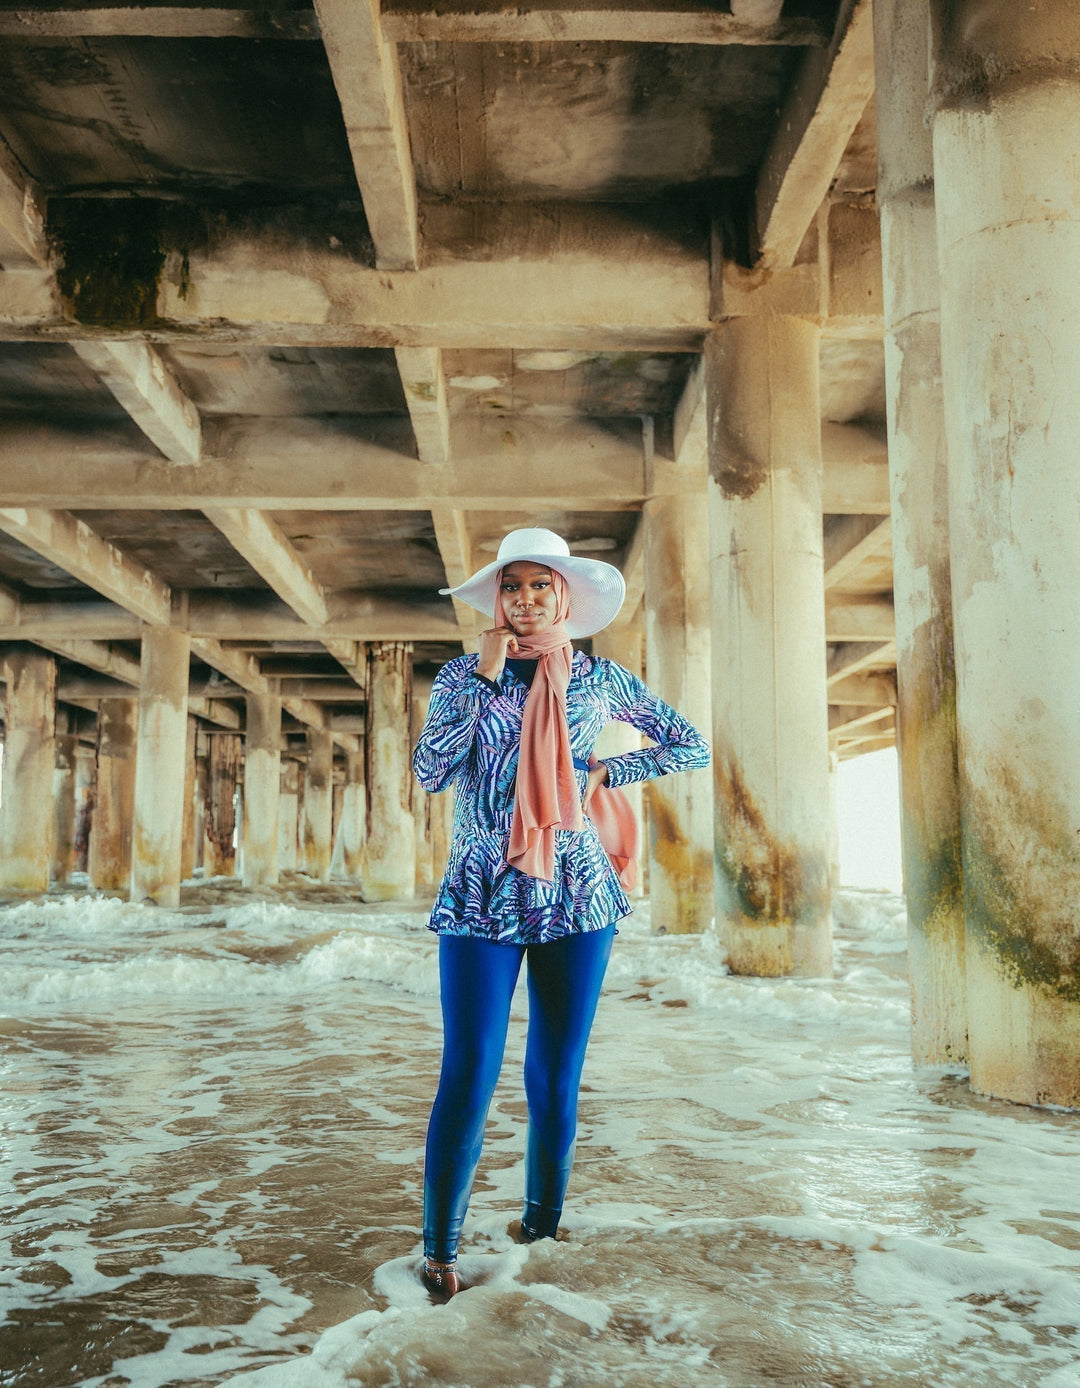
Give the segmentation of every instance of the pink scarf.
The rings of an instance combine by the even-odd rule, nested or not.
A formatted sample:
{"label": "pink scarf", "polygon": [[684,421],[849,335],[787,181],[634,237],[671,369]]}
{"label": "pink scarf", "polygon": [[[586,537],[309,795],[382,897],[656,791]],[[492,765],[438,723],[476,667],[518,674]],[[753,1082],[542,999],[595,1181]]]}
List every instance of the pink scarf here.
{"label": "pink scarf", "polygon": [[572,647],[564,625],[569,609],[567,586],[561,575],[552,574],[557,603],[553,625],[529,638],[517,636],[517,655],[538,661],[523,713],[514,807],[506,863],[531,876],[550,881],[554,876],[555,833],[558,829],[581,830],[583,821],[566,717],[566,693],[571,673]]}
{"label": "pink scarf", "polygon": [[[523,714],[514,808],[506,863],[531,877],[552,881],[554,876],[555,835],[558,829],[581,830],[583,819],[571,749],[566,711],[566,695],[572,667],[572,647],[564,625],[569,612],[567,584],[560,574],[552,573],[557,602],[555,620],[549,628],[529,638],[517,636],[517,655],[538,662]],[[625,889],[630,890],[636,881],[637,825],[630,803],[621,791],[600,785],[591,799],[588,813]]]}

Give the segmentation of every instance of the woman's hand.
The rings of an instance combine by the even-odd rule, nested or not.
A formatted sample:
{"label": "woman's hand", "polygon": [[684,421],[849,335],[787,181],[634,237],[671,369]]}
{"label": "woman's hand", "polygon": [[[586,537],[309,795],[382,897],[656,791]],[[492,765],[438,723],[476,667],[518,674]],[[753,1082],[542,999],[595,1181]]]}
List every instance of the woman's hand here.
{"label": "woman's hand", "polygon": [[607,783],[608,779],[608,770],[606,764],[600,761],[590,767],[582,803],[583,810],[587,810],[589,803],[597,788]]}
{"label": "woman's hand", "polygon": [[479,638],[479,658],[476,673],[486,679],[496,683],[503,670],[508,653],[513,654],[518,650],[517,637],[510,627],[497,627],[481,632]]}

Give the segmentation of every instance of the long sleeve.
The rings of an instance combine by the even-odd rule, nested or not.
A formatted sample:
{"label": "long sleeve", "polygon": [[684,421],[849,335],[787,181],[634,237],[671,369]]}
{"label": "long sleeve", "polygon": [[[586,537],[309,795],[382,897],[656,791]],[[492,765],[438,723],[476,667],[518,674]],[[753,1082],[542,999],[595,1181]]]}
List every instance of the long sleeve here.
{"label": "long sleeve", "polygon": [[617,787],[680,771],[703,768],[710,763],[710,749],[704,738],[686,719],[649,689],[641,680],[615,663],[608,661],[608,689],[614,719],[630,724],[654,742],[654,746],[605,758],[610,786]]}
{"label": "long sleeve", "polygon": [[496,692],[488,682],[473,676],[476,656],[463,656],[449,662],[440,670],[433,683],[428,714],[413,755],[414,775],[426,791],[435,792],[445,789],[454,782],[474,743],[477,726],[484,709]]}

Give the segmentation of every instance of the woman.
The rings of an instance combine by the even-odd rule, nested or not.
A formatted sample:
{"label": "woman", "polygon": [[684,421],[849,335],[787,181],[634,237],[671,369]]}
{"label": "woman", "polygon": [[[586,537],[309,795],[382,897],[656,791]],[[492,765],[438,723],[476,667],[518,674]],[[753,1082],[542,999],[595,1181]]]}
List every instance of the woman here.
{"label": "woman", "polygon": [[[585,1050],[618,920],[629,912],[627,849],[621,848],[622,883],[592,823],[581,813],[615,787],[708,763],[709,751],[701,736],[639,680],[614,662],[573,651],[569,639],[591,635],[614,619],[625,597],[622,574],[610,564],[570,555],[566,542],[546,529],[523,529],[507,534],[495,560],[450,593],[496,620],[479,638],[479,654],[454,658],[435,677],[428,716],[414,755],[414,773],[428,792],[455,786],[457,797],[451,850],[429,927],[438,934],[444,1047],[439,1086],[428,1129],[424,1195],[425,1287],[443,1299],[460,1288],[455,1266],[459,1238],[480,1154],[486,1116],[503,1057],[511,1001],[522,960],[528,958],[529,1022],[525,1066],[528,1125],[522,1238],[555,1237],[574,1154],[578,1091]],[[633,724],[657,745],[597,762],[591,755],[597,735],[612,718]]]}

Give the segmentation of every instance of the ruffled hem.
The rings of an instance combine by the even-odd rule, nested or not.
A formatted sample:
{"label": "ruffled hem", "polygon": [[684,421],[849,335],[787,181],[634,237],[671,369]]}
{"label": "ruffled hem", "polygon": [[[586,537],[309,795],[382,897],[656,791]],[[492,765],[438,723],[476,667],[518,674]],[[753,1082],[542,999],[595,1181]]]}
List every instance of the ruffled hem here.
{"label": "ruffled hem", "polygon": [[427,927],[437,934],[474,936],[499,942],[526,945],[549,942],[567,935],[604,929],[633,910],[591,824],[581,832],[561,831],[556,837],[554,881],[549,882],[532,878],[505,864],[507,834],[499,832],[482,835],[452,853]]}

